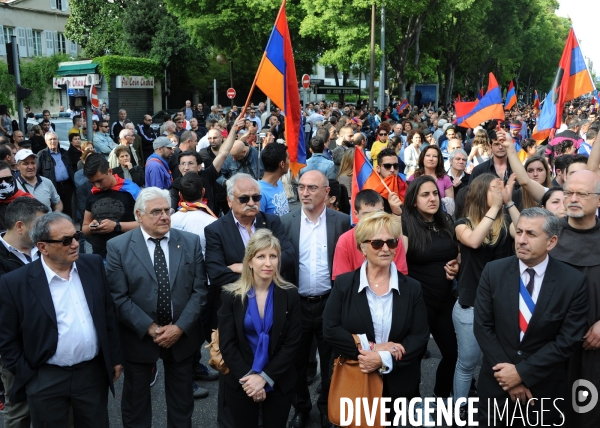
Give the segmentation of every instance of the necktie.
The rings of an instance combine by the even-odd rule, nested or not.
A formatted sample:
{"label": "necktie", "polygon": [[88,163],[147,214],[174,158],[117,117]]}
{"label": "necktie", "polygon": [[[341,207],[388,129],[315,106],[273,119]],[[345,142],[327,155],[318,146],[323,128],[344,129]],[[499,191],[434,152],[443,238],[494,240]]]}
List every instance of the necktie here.
{"label": "necktie", "polygon": [[155,243],[154,258],[154,265],[155,273],[157,278],[158,286],[157,313],[157,317],[159,325],[167,325],[172,322],[171,307],[171,298],[169,276],[165,255],[161,247],[160,243],[163,238],[148,238]]}
{"label": "necktie", "polygon": [[535,270],[531,268],[527,268],[526,271],[529,275],[529,280],[527,285],[526,288],[530,295],[533,296],[534,286],[534,284]]}
{"label": "necktie", "polygon": [[23,253],[23,254],[25,257],[28,263],[31,263],[32,261],[32,259],[30,255]]}

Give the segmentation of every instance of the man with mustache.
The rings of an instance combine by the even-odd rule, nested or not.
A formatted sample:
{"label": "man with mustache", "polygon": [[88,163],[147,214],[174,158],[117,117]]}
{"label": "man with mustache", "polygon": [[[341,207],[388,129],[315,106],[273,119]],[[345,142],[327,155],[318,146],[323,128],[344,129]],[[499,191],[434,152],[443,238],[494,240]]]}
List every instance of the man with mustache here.
{"label": "man with mustache", "polygon": [[[259,183],[250,175],[243,173],[238,173],[227,179],[227,197],[230,211],[208,226],[204,230],[206,242],[206,270],[210,283],[208,301],[209,321],[202,323],[206,333],[217,327],[217,311],[220,306],[220,295],[222,286],[233,283],[240,278],[246,245],[258,228],[265,228],[271,230],[281,243],[281,264],[280,271],[287,281],[292,281],[295,270],[295,253],[291,243],[286,234],[280,218],[276,215],[260,212],[260,201],[262,197]],[[233,427],[223,395],[224,377],[220,375],[218,415],[219,426]]]}
{"label": "man with mustache", "polygon": [[[589,310],[587,315],[588,329],[583,337],[579,338],[582,342],[573,355],[570,361],[568,385],[572,386],[575,380],[582,379],[593,383],[596,388],[600,388],[600,376],[596,368],[600,363],[600,250],[598,246],[600,239],[600,222],[597,217],[597,213],[600,202],[600,177],[592,171],[582,170],[569,175],[564,186],[564,202],[567,213],[566,218],[560,219],[560,230],[556,247],[550,252],[551,256],[574,267],[585,275],[588,281],[588,290]],[[596,406],[590,412],[584,413],[569,412],[572,406],[567,406],[567,419],[572,426],[591,427],[597,427],[600,420],[600,406]]]}

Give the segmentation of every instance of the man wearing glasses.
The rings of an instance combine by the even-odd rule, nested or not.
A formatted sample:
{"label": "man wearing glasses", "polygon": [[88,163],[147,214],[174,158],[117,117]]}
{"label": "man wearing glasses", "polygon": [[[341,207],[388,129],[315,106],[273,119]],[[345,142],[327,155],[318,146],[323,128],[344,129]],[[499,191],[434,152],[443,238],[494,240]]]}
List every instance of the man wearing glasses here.
{"label": "man wearing glasses", "polygon": [[114,303],[108,289],[107,279],[101,258],[95,255],[79,254],[79,240],[82,234],[76,230],[70,218],[63,213],[52,212],[35,219],[30,235],[40,254],[39,259],[0,277],[0,288],[3,298],[0,303],[0,318],[3,328],[0,334],[0,350],[3,365],[15,375],[11,391],[11,402],[20,403],[26,400],[30,411],[32,426],[47,426],[66,427],[69,419],[69,408],[73,409],[74,426],[105,428],[109,426],[107,404],[109,386],[114,395],[113,383],[120,377],[123,360]]}
{"label": "man wearing glasses", "polygon": [[107,247],[107,261],[106,270],[111,292],[117,309],[124,356],[124,365],[127,375],[124,381],[121,406],[123,427],[152,427],[151,383],[153,374],[152,368],[159,358],[163,361],[167,417],[167,427],[190,427],[194,404],[192,377],[192,368],[195,354],[204,341],[200,321],[201,313],[205,310],[207,293],[204,263],[199,235],[171,228],[171,213],[169,191],[149,186],[139,194],[135,206],[135,217],[140,226],[109,241]]}
{"label": "man wearing glasses", "polygon": [[256,112],[253,108],[249,110],[248,115],[245,120],[249,120],[255,123],[257,127],[257,129],[261,129],[262,127],[261,123],[261,119],[256,116]]}
{"label": "man wearing glasses", "polygon": [[323,337],[322,314],[332,287],[332,271],[334,250],[340,236],[350,228],[350,216],[326,207],[325,201],[329,194],[329,182],[325,174],[317,170],[311,170],[304,173],[299,180],[298,191],[302,206],[280,218],[297,256],[292,271],[295,277],[292,283],[298,285],[302,309],[302,331],[301,342],[295,363],[297,375],[296,387],[295,412],[289,424],[290,428],[301,428],[306,426],[312,406],[307,380],[307,373],[313,337],[316,337],[319,351],[322,387],[317,403],[320,414],[320,427],[331,428],[328,418],[327,403],[330,381],[330,362],[332,347]]}
{"label": "man wearing glasses", "polygon": [[[292,281],[296,256],[291,243],[286,234],[280,219],[277,215],[260,212],[260,202],[262,197],[259,183],[250,175],[243,173],[238,173],[227,180],[227,201],[231,210],[204,229],[206,244],[206,270],[211,286],[209,291],[210,329],[217,328],[217,311],[220,306],[220,295],[222,286],[233,283],[240,278],[246,245],[257,229],[264,228],[270,229],[281,244],[281,262],[280,271],[287,281]],[[229,413],[236,410],[227,407],[223,395],[224,377],[220,376],[220,393],[218,399],[218,413],[217,420],[220,426],[233,427]]]}
{"label": "man wearing glasses", "polygon": [[100,120],[98,123],[98,131],[94,133],[93,142],[94,148],[97,153],[102,153],[107,159],[111,152],[118,144],[115,143],[108,132],[109,128],[108,122],[104,120]]}

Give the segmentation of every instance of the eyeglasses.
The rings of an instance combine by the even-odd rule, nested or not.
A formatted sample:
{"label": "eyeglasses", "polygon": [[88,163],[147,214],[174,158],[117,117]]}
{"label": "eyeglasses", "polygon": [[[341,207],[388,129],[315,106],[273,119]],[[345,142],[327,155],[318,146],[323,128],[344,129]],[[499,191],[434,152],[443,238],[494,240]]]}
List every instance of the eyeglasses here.
{"label": "eyeglasses", "polygon": [[384,244],[388,246],[389,249],[395,249],[398,247],[399,241],[398,239],[394,239],[382,240],[376,239],[378,240],[367,240],[363,241],[363,243],[367,243],[371,245],[371,247],[375,250],[379,250],[383,248]]}
{"label": "eyeglasses", "polygon": [[304,190],[308,190],[310,193],[314,193],[321,188],[321,186],[313,185],[306,185],[300,184],[297,189],[298,189],[299,192],[304,192]]}
{"label": "eyeglasses", "polygon": [[181,162],[179,165],[179,166],[184,167],[195,167],[199,164],[196,163],[198,162],[192,161],[188,162]]}
{"label": "eyeglasses", "polygon": [[240,203],[245,204],[247,204],[252,198],[253,202],[258,202],[262,199],[262,195],[260,194],[254,194],[256,195],[236,197]]}
{"label": "eyeglasses", "polygon": [[389,134],[387,133],[380,133],[377,135],[382,136],[386,136]]}
{"label": "eyeglasses", "polygon": [[596,192],[581,192],[563,191],[564,197],[567,198],[571,198],[574,194],[579,199],[580,199],[584,200],[589,198],[591,194],[598,195],[600,194],[600,193]]}
{"label": "eyeglasses", "polygon": [[60,243],[64,246],[70,246],[74,240],[78,241],[82,238],[83,234],[81,231],[77,231],[73,236],[65,237],[63,239],[59,240],[43,240],[40,242],[49,243]]}
{"label": "eyeglasses", "polygon": [[156,218],[161,217],[164,213],[164,215],[169,216],[172,214],[172,209],[170,208],[166,208],[162,209],[154,209],[147,213],[150,216]]}
{"label": "eyeglasses", "polygon": [[387,170],[393,169],[398,170],[399,168],[399,163],[386,163],[381,165]]}
{"label": "eyeglasses", "polygon": [[14,184],[14,177],[10,176],[6,176],[8,177],[0,177],[0,182],[3,182],[7,184]]}

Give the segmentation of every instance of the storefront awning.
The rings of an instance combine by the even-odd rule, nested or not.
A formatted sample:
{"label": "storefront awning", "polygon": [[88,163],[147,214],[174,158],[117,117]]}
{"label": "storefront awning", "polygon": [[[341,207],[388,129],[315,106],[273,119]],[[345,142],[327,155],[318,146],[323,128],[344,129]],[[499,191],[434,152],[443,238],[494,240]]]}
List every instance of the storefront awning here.
{"label": "storefront awning", "polygon": [[88,63],[84,64],[79,64],[65,65],[59,66],[57,72],[57,76],[69,76],[78,75],[95,74],[97,71],[98,64],[94,63]]}

